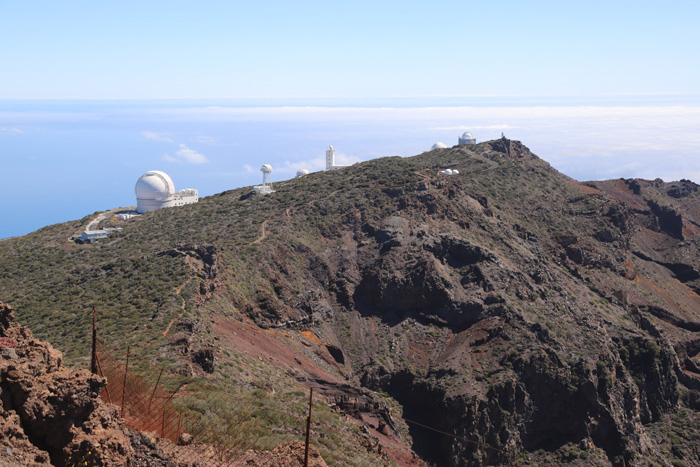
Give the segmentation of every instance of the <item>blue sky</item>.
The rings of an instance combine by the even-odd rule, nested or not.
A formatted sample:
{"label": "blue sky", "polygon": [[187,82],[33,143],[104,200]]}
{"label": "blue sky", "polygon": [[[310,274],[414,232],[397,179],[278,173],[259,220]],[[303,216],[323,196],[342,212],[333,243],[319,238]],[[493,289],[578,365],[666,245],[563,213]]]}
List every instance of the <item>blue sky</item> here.
{"label": "blue sky", "polygon": [[700,180],[700,62],[698,58],[700,1],[575,2],[523,1],[458,2],[362,1],[346,2],[130,1],[0,1],[0,186],[13,196],[0,197],[0,238],[27,233],[48,224],[79,218],[96,211],[134,204],[133,184],[147,170],[164,170],[172,176],[177,188],[196,187],[203,196],[260,182],[259,167],[265,162],[274,165],[273,180],[290,179],[299,168],[322,169],[324,147],[333,143],[342,162],[349,163],[389,155],[414,156],[438,140],[455,145],[459,132],[472,131],[479,142],[501,136],[501,132],[524,143],[559,170],[579,180],[635,177]]}
{"label": "blue sky", "polygon": [[104,1],[0,1],[0,98],[95,98],[352,97],[488,95],[587,95],[627,93],[700,93],[700,62],[698,57],[700,1],[597,1],[575,2],[545,1],[364,1],[342,2],[314,1]]}

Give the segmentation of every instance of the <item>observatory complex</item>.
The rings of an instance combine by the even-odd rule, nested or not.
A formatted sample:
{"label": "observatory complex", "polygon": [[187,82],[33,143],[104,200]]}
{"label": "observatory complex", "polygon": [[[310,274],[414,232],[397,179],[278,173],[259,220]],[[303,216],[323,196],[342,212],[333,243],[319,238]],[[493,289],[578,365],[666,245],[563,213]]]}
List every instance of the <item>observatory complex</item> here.
{"label": "observatory complex", "polygon": [[458,139],[458,144],[461,145],[471,145],[476,144],[476,140],[470,132],[464,132]]}
{"label": "observatory complex", "polygon": [[[476,140],[473,135],[469,132],[465,132],[460,136],[458,138],[458,144],[459,146],[476,144]],[[431,150],[442,149],[446,149],[447,145],[443,142],[437,142],[432,145]]]}
{"label": "observatory complex", "polygon": [[326,170],[337,170],[343,168],[348,167],[348,165],[341,165],[335,164],[335,149],[331,144],[326,150]]}
{"label": "observatory complex", "polygon": [[174,184],[171,178],[165,173],[161,171],[148,171],[139,178],[135,186],[135,191],[137,199],[137,213],[144,213],[168,207],[172,207],[196,203],[198,202],[198,190],[194,189],[186,189],[176,192]]}

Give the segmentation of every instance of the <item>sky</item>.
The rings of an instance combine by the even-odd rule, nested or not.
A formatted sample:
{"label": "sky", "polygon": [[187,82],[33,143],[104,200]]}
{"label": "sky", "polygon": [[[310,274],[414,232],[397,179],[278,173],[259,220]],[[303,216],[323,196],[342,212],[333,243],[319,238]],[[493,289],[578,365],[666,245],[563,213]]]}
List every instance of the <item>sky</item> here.
{"label": "sky", "polygon": [[0,238],[22,235],[49,224],[80,218],[93,212],[134,204],[133,184],[146,170],[165,170],[178,188],[197,188],[202,196],[261,182],[260,165],[273,164],[273,182],[291,178],[299,168],[322,170],[325,146],[334,144],[340,162],[351,163],[389,155],[414,156],[438,141],[453,145],[462,131],[472,131],[479,142],[504,135],[521,141],[559,170],[579,180],[631,177],[700,180],[700,61],[698,57],[700,2],[682,1],[551,2],[547,1],[440,2],[382,1],[329,2],[149,1],[0,1],[0,183],[10,196],[0,197]]}
{"label": "sky", "polygon": [[700,92],[698,51],[700,3],[694,0],[644,1],[456,1],[290,1],[174,0],[164,1],[0,0],[0,98],[61,99],[114,99],[264,97],[351,97],[499,95],[593,95],[615,93],[679,93]]}

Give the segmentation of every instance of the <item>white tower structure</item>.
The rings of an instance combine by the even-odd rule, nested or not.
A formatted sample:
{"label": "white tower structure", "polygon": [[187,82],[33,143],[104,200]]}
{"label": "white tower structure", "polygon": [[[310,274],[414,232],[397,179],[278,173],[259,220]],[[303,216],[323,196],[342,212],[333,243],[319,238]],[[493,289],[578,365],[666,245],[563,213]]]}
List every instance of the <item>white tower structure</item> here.
{"label": "white tower structure", "polygon": [[341,168],[348,167],[348,165],[339,165],[335,164],[335,159],[334,161],[335,153],[335,149],[331,144],[326,150],[326,170],[336,170]]}
{"label": "white tower structure", "polygon": [[148,171],[139,178],[135,186],[135,192],[137,199],[137,213],[143,213],[152,211],[167,207],[174,207],[198,202],[198,190],[194,189],[186,189],[176,192],[174,184],[171,178],[165,173],[161,171]]}
{"label": "white tower structure", "polygon": [[467,145],[476,144],[476,140],[470,132],[464,132],[458,139],[458,144],[461,145]]}
{"label": "white tower structure", "polygon": [[443,149],[447,148],[447,145],[445,143],[441,142],[437,142],[432,145],[431,150],[439,149]]}
{"label": "white tower structure", "polygon": [[263,195],[275,192],[274,191],[270,179],[270,175],[273,169],[270,164],[264,164],[260,169],[263,174],[263,184],[259,186],[255,186],[254,189],[255,192]]}

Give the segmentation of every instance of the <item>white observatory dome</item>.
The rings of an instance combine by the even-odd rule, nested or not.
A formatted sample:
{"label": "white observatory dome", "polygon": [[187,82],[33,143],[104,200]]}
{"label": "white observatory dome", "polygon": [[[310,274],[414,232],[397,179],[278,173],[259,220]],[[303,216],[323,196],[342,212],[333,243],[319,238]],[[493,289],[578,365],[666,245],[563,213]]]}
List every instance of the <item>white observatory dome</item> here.
{"label": "white observatory dome", "polygon": [[271,165],[269,164],[264,164],[261,168],[260,170],[264,173],[271,173],[272,171],[273,170]]}
{"label": "white observatory dome", "polygon": [[447,175],[452,175],[453,173],[454,172],[450,169],[447,169],[443,172]]}
{"label": "white observatory dome", "polygon": [[301,169],[297,171],[296,175],[297,179],[298,177],[302,177],[309,174],[311,172],[307,169]]}
{"label": "white observatory dome", "polygon": [[458,139],[458,144],[461,145],[469,145],[476,144],[476,141],[473,135],[469,132],[464,132]]}
{"label": "white observatory dome", "polygon": [[171,178],[165,173],[161,171],[148,171],[139,178],[135,186],[135,191],[137,199],[150,200],[165,200],[171,197],[175,192],[174,184]]}
{"label": "white observatory dome", "polygon": [[456,169],[453,169],[452,172],[453,175],[458,175],[459,173],[460,172]]}
{"label": "white observatory dome", "polygon": [[439,149],[443,149],[447,148],[447,145],[445,143],[441,142],[436,142],[436,143],[432,145],[431,150]]}

